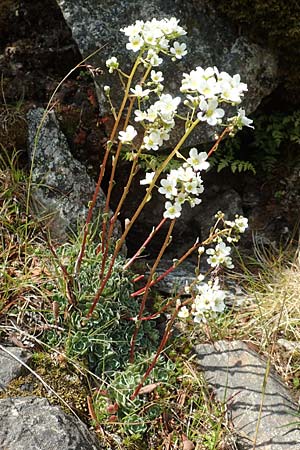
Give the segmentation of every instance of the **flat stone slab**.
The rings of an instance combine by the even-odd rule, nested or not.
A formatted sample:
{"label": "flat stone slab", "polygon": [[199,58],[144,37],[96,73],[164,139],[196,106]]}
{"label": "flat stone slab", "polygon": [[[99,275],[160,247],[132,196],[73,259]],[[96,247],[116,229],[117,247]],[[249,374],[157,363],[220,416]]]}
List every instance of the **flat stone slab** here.
{"label": "flat stone slab", "polygon": [[0,400],[0,449],[11,450],[103,450],[108,447],[102,446],[95,436],[89,432],[88,428],[80,421],[73,416],[65,414],[59,407],[50,405],[46,399],[31,397],[19,397]]}
{"label": "flat stone slab", "polygon": [[[29,353],[18,347],[6,347],[7,349],[13,356],[11,356],[0,348],[0,392],[5,390],[6,386],[14,379],[20,376],[24,371],[24,367],[21,362],[18,361],[17,358],[26,363],[27,363],[31,356]],[[12,357],[15,356],[16,358]]]}
{"label": "flat stone slab", "polygon": [[[292,399],[289,391],[272,369],[268,374],[264,397],[262,393],[264,379],[267,368],[267,362],[247,346],[244,342],[238,341],[229,342],[225,341],[220,341],[213,344],[203,344],[196,346],[197,361],[204,373],[205,378],[214,389],[218,400],[227,402],[227,406],[232,418],[234,428],[239,435],[238,442],[240,442],[242,450],[249,450],[254,448],[258,450],[300,450],[300,417],[296,415],[298,410],[297,406]],[[254,443],[261,402],[263,403],[261,418],[255,447]]]}

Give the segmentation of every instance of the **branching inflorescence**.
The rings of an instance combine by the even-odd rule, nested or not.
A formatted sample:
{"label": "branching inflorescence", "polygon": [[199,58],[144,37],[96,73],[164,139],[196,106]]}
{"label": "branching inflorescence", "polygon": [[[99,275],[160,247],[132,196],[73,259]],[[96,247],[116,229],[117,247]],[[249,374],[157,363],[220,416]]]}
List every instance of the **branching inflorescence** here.
{"label": "branching inflorescence", "polygon": [[[158,69],[163,63],[164,58],[170,58],[174,61],[182,59],[187,53],[187,45],[176,40],[187,33],[175,18],[146,21],[138,20],[133,24],[120,30],[129,38],[126,48],[137,55],[130,74],[123,72],[116,57],[112,56],[105,62],[110,74],[118,73],[124,87],[124,97],[118,109],[113,104],[110,96],[111,86],[105,86],[104,91],[116,121],[106,146],[106,152],[102,166],[94,198],[96,198],[104,173],[106,164],[113,149],[112,169],[106,203],[102,234],[102,267],[100,271],[100,287],[95,295],[87,317],[91,317],[113,269],[118,254],[121,250],[127,235],[147,202],[151,199],[151,193],[155,189],[165,197],[165,209],[160,223],[154,226],[153,230],[139,251],[125,265],[126,270],[142,252],[153,236],[165,222],[169,222],[169,231],[144,287],[131,295],[142,296],[138,317],[132,318],[137,325],[131,343],[130,357],[133,361],[135,344],[141,322],[146,319],[144,315],[145,307],[150,288],[155,284],[157,279],[155,272],[166,248],[176,219],[181,216],[185,202],[192,208],[200,203],[204,188],[201,173],[209,168],[208,158],[217,148],[220,141],[227,135],[231,136],[244,126],[251,127],[252,121],[246,117],[244,109],[238,108],[248,87],[241,80],[239,74],[231,75],[214,67],[203,68],[197,67],[189,73],[184,73],[178,96],[174,97],[165,91],[163,72]],[[240,233],[244,232],[247,227],[247,219],[238,215],[233,221],[225,220],[224,215],[220,211],[216,215],[216,223],[205,241],[196,243],[164,273],[166,275],[176,268],[192,251],[198,251],[199,259],[195,281],[184,289],[185,299],[176,298],[169,301],[168,305],[175,307],[169,325],[178,317],[184,319],[191,318],[197,323],[205,321],[224,310],[226,292],[221,289],[219,280],[216,274],[221,266],[231,269],[233,265],[230,255],[231,249],[228,244],[238,241]],[[111,251],[111,239],[116,221],[138,168],[139,158],[146,153],[156,154],[163,145],[165,149],[177,121],[184,123],[183,135],[177,144],[156,168],[148,171],[139,185],[147,187],[144,196],[132,217],[127,220],[124,232]],[[224,128],[208,153],[200,152],[195,148],[190,149],[187,158],[180,152],[186,140],[196,127],[203,123]],[[112,218],[108,220],[109,202],[114,183],[114,177],[119,157],[124,148],[129,153],[132,166],[123,194]],[[154,366],[168,339],[170,330],[168,326],[154,360],[132,396],[136,397],[143,383]],[[95,201],[92,201],[87,222],[81,251],[76,264],[76,273],[80,270],[81,261],[89,228],[88,227]],[[211,268],[205,276],[200,274],[200,258],[205,252],[208,256],[207,261]],[[178,169],[171,169],[163,179],[160,175],[167,170],[173,158],[183,161]],[[237,106],[237,115],[226,119],[224,105]]]}

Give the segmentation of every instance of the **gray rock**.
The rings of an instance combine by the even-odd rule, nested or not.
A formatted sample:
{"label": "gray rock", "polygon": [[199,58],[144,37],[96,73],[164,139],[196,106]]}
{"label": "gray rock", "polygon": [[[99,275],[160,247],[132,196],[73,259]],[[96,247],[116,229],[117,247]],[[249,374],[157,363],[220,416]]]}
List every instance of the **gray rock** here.
{"label": "gray rock", "polygon": [[300,450],[300,422],[296,415],[297,407],[293,401],[287,389],[276,374],[271,370],[268,376],[264,398],[262,394],[264,377],[267,369],[266,361],[244,343],[239,341],[228,342],[220,341],[213,344],[202,344],[196,346],[197,361],[204,372],[204,376],[213,387],[219,400],[227,402],[227,406],[232,418],[234,427],[239,434],[239,439],[243,450],[253,449],[253,442],[259,414],[260,406],[262,401],[262,413],[257,438],[256,449],[267,450]]}
{"label": "gray rock", "polygon": [[[197,265],[196,261],[192,262],[193,261],[186,260],[155,285],[158,290],[169,295],[175,295],[179,293],[185,295],[184,289],[187,284],[191,284],[195,279],[195,269]],[[238,308],[243,305],[247,304],[252,300],[250,296],[233,281],[234,280],[226,279],[222,285],[222,289],[226,290],[225,305],[231,308]],[[156,272],[157,276],[159,277],[173,265],[173,260],[162,259]],[[207,270],[209,266],[205,263],[205,267],[201,264],[201,272],[204,274]],[[206,258],[203,255],[201,259]]]}
{"label": "gray rock", "polygon": [[51,406],[46,399],[32,397],[0,399],[0,448],[4,450],[103,450],[107,447],[101,445],[95,436],[91,434],[85,425],[73,416],[65,414],[59,407]]}
{"label": "gray rock", "polygon": [[[31,194],[34,206],[40,217],[46,221],[49,226],[52,236],[62,242],[66,240],[67,235],[70,231],[77,232],[84,223],[88,210],[88,204],[91,200],[95,189],[95,182],[89,177],[84,166],[78,161],[74,159],[69,149],[66,138],[60,129],[55,113],[51,112],[47,115],[35,142],[38,129],[45,111],[41,108],[28,111],[28,124],[29,154],[32,165],[32,180],[33,184]],[[100,190],[95,209],[95,215],[104,210],[105,200],[104,192]],[[115,231],[118,236],[120,228]]]}
{"label": "gray rock", "polygon": [[[226,186],[213,184],[204,180],[205,192],[201,195],[202,203],[192,208],[185,202],[182,214],[177,220],[172,235],[172,244],[167,247],[164,257],[168,259],[179,258],[191,247],[192,247],[197,239],[201,241],[207,239],[210,229],[216,222],[215,215],[220,210],[225,213],[226,219],[233,220],[236,214],[243,214],[241,197],[235,190]],[[135,251],[139,248],[153,228],[154,224],[158,224],[163,215],[166,199],[157,190],[153,192],[152,199],[145,206],[133,229],[132,234],[128,235],[127,240],[128,246]],[[131,217],[138,205],[140,200],[139,194],[145,192],[136,183],[125,205],[127,217]],[[162,229],[152,241],[149,247],[157,254],[161,247],[162,240],[169,225],[165,225]]]}
{"label": "gray rock", "polygon": [[224,190],[215,184],[206,188],[202,198],[202,203],[193,210],[193,227],[198,230],[202,240],[206,239],[212,226],[214,225],[216,221],[215,214],[219,211],[224,212],[226,220],[233,220],[236,214],[243,215],[242,204],[242,200],[239,194],[235,190],[231,188]]}
{"label": "gray rock", "polygon": [[[57,0],[67,23],[71,29],[74,38],[83,56],[91,54],[97,47],[101,48],[100,52],[89,61],[97,67],[105,69],[103,75],[96,78],[99,101],[103,114],[110,110],[103,95],[103,86],[108,85],[112,86],[111,94],[115,104],[120,104],[122,91],[117,74],[112,76],[107,73],[105,66],[105,60],[112,56],[117,56],[123,70],[129,71],[134,57],[133,52],[128,52],[125,47],[127,41],[120,28],[134,23],[136,19],[148,20],[154,18],[160,19],[173,16],[180,19],[180,24],[186,29],[188,34],[184,39],[188,46],[189,53],[182,61],[175,63],[166,60],[160,68],[164,71],[166,92],[178,95],[182,77],[182,73],[191,71],[197,66],[207,67],[214,66],[231,74],[240,73],[243,82],[248,83],[248,92],[243,103],[248,114],[255,110],[263,98],[271,93],[277,84],[277,66],[275,56],[266,49],[252,43],[238,34],[225,19],[218,17],[209,2],[194,2],[190,0],[150,0],[146,2],[142,0],[105,1],[101,0]],[[202,126],[196,130],[187,143],[189,145],[194,145],[211,140],[216,127]],[[176,143],[181,134],[181,127],[177,127],[172,137]]]}
{"label": "gray rock", "polygon": [[[20,376],[24,371],[24,366],[21,362],[27,363],[31,355],[27,352],[20,348],[16,347],[7,347],[8,352],[14,356],[11,356],[6,352],[0,349],[0,392],[4,390],[9,383],[14,379]],[[17,358],[22,361],[20,362],[16,359]],[[12,357],[15,356],[16,358]]]}

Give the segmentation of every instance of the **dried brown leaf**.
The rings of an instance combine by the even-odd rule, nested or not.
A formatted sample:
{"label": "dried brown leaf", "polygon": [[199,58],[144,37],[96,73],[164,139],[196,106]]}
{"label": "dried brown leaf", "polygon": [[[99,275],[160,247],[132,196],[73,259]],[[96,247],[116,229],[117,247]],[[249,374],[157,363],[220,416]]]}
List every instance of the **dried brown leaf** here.
{"label": "dried brown leaf", "polygon": [[183,450],[191,450],[195,449],[195,446],[192,441],[191,441],[184,435],[182,435],[183,443]]}
{"label": "dried brown leaf", "polygon": [[160,384],[161,383],[153,383],[149,384],[141,388],[139,392],[139,395],[146,394],[148,394],[154,391]]}

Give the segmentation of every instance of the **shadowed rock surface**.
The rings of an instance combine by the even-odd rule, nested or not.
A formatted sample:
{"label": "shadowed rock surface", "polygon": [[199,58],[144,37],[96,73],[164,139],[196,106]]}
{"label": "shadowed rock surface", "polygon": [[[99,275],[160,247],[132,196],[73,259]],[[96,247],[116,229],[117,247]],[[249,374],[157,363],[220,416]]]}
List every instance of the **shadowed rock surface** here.
{"label": "shadowed rock surface", "polygon": [[259,417],[260,403],[263,402],[261,418],[257,438],[256,449],[263,450],[300,450],[300,425],[297,416],[297,406],[293,401],[288,390],[276,374],[271,371],[268,376],[264,397],[262,396],[264,377],[267,370],[267,362],[241,341],[226,342],[220,341],[213,344],[203,344],[196,346],[197,361],[204,373],[205,377],[215,390],[218,400],[226,402],[234,424],[234,428],[240,435],[239,439],[243,450],[249,450],[253,448],[253,442]]}
{"label": "shadowed rock surface", "polygon": [[[196,7],[191,0],[150,0],[146,2],[139,0],[116,1],[90,0],[57,0],[67,23],[71,29],[73,37],[81,53],[84,57],[92,53],[98,47],[103,47],[97,55],[90,60],[97,67],[105,69],[103,75],[96,78],[100,108],[104,113],[110,110],[103,94],[103,86],[108,84],[112,87],[111,91],[112,97],[116,105],[120,104],[122,92],[118,76],[110,76],[105,68],[105,60],[112,56],[117,56],[121,67],[124,71],[129,71],[136,54],[126,50],[126,37],[120,32],[120,28],[131,24],[140,19],[145,21],[154,18],[160,19],[173,16],[180,19],[180,24],[186,29],[187,35],[182,40],[186,42],[188,47],[188,53],[182,61],[174,63],[166,59],[160,69],[164,72],[166,92],[177,96],[182,77],[182,73],[189,72],[197,66],[205,67],[216,66],[222,71],[226,71],[232,75],[239,73],[243,82],[248,83],[248,91],[243,104],[248,114],[256,109],[263,98],[271,93],[277,85],[277,68],[276,59],[272,53],[243,37],[238,35],[227,21],[216,15],[212,6],[207,6],[202,2],[198,2]],[[215,131],[215,127],[202,126],[197,128],[187,142],[187,145],[194,145],[211,140]],[[172,143],[178,141],[182,134],[181,127],[177,127],[177,133],[172,133]]]}

